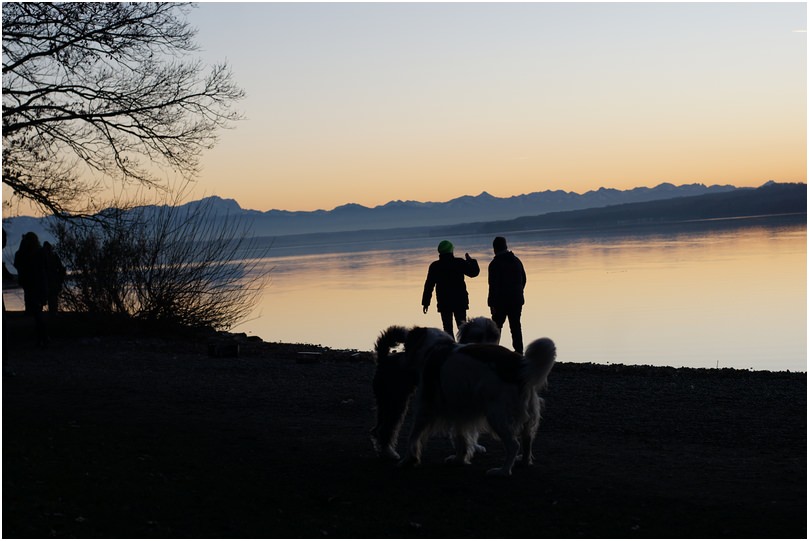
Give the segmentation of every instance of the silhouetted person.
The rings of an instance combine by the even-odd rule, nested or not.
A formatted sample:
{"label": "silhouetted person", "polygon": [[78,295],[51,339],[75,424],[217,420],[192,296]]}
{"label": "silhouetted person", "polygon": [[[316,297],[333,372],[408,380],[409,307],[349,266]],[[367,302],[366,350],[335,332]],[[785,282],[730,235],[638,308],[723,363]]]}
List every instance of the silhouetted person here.
{"label": "silhouetted person", "polygon": [[526,275],[521,260],[509,250],[505,238],[498,236],[493,241],[494,258],[490,263],[488,269],[488,281],[489,285],[488,304],[491,310],[492,318],[501,331],[506,319],[508,318],[514,351],[523,354],[523,344],[521,324],[521,314],[524,303],[524,289],[526,282]]}
{"label": "silhouetted person", "polygon": [[24,292],[25,313],[34,316],[37,342],[42,346],[46,343],[47,339],[42,309],[47,300],[48,285],[47,280],[46,260],[45,253],[36,234],[31,231],[23,235],[18,251],[16,252],[13,265],[18,270],[18,280]]}
{"label": "silhouetted person", "polygon": [[[13,280],[13,276],[6,266],[4,261],[2,261],[2,280],[4,284],[9,282],[9,281]],[[5,230],[3,227],[2,232],[2,245],[3,251],[7,244],[7,235]],[[2,304],[2,310],[4,314],[6,310],[4,299],[3,295]]]}
{"label": "silhouetted person", "polygon": [[[8,348],[9,340],[8,324],[5,304],[3,295],[2,310],[2,364],[3,376],[14,376],[15,374],[10,366],[9,352]],[[8,281],[13,279],[13,276],[7,268],[4,260],[2,263],[2,278],[4,286]],[[7,242],[7,235],[4,227],[2,230],[2,248],[5,249]]]}
{"label": "silhouetted person", "polygon": [[422,299],[423,313],[427,313],[431,300],[433,288],[436,290],[437,308],[441,316],[444,330],[453,337],[453,316],[459,328],[466,321],[466,312],[469,307],[469,299],[464,276],[475,277],[480,273],[478,262],[466,253],[464,259],[454,257],[452,243],[444,239],[438,244],[439,259],[430,264],[424,287]]}
{"label": "silhouetted person", "polygon": [[46,241],[43,245],[43,249],[45,254],[47,285],[47,303],[49,313],[54,313],[58,311],[58,299],[62,289],[66,273],[66,270],[59,257],[55,252],[52,245]]}

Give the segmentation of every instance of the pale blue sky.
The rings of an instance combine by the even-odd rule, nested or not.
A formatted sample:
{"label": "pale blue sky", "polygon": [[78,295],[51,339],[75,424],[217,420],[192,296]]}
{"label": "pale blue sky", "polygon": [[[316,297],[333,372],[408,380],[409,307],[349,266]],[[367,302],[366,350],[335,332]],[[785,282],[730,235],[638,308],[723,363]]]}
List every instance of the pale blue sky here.
{"label": "pale blue sky", "polygon": [[248,118],[222,134],[219,146],[206,154],[196,192],[236,198],[245,208],[303,210],[328,209],[351,201],[372,206],[396,199],[439,200],[485,191],[501,197],[554,188],[581,192],[603,186],[626,188],[663,182],[756,185],[769,181],[806,181],[806,3],[444,3],[201,3],[190,15],[205,61],[227,60],[248,96],[238,107]]}

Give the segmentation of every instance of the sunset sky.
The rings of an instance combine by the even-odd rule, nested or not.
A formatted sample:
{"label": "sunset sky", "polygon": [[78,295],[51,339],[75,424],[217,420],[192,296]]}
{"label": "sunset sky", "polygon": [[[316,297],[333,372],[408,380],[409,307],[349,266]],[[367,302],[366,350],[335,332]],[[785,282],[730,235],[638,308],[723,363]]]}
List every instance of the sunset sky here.
{"label": "sunset sky", "polygon": [[807,182],[807,11],[806,2],[768,3],[211,3],[203,2],[190,12],[188,20],[197,30],[198,57],[209,65],[227,60],[247,97],[235,106],[246,118],[221,133],[218,145],[204,154],[201,174],[186,200],[212,195],[236,199],[245,209],[327,210],[350,202],[373,207],[394,200],[442,201],[486,191],[501,198],[550,189],[583,192],[603,186],[624,189],[669,182],[758,186],[769,180]]}
{"label": "sunset sky", "polygon": [[600,187],[629,188],[666,182],[758,186],[769,180],[806,182],[807,60],[806,3],[353,3],[203,3],[190,14],[205,61],[227,60],[248,97],[238,105],[247,118],[222,135],[218,146],[206,154],[195,193],[235,198],[247,209],[325,210],[351,201],[372,207],[395,199],[437,201],[485,191],[500,197],[551,189],[582,192]]}

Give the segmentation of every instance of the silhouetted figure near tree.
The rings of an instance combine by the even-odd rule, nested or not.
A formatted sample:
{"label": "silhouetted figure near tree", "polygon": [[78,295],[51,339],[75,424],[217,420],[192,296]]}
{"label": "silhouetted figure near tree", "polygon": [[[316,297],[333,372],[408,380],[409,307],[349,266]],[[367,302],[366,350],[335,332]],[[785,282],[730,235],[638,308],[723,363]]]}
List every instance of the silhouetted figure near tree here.
{"label": "silhouetted figure near tree", "polygon": [[424,287],[422,300],[423,312],[427,313],[431,300],[433,288],[436,290],[437,308],[441,316],[444,330],[453,337],[453,316],[459,328],[466,320],[466,312],[469,307],[469,299],[464,276],[472,278],[478,276],[480,272],[478,262],[466,253],[464,259],[454,257],[452,243],[444,239],[438,244],[439,259],[430,264]]}
{"label": "silhouetted figure near tree", "polygon": [[[15,374],[11,368],[10,364],[8,348],[9,338],[7,317],[5,304],[3,295],[2,310],[2,364],[3,376],[14,376]],[[2,279],[4,284],[8,281],[13,279],[13,276],[6,266],[4,260],[2,263]],[[2,230],[2,248],[5,249],[7,242],[7,234],[4,228]]]}
{"label": "silhouetted figure near tree", "polygon": [[47,341],[47,337],[42,309],[47,301],[48,288],[46,255],[36,234],[31,231],[23,235],[19,248],[15,255],[13,266],[18,270],[18,279],[24,293],[25,312],[33,316],[35,321],[37,343],[44,345]]}
{"label": "silhouetted figure near tree", "polygon": [[494,258],[490,263],[488,269],[488,281],[489,285],[488,304],[491,310],[492,319],[502,331],[505,320],[508,319],[512,337],[513,351],[523,354],[523,344],[521,324],[521,314],[524,303],[524,289],[526,282],[526,274],[520,259],[509,250],[505,238],[498,236],[493,241]]}
{"label": "silhouetted figure near tree", "polygon": [[[2,279],[4,283],[13,280],[13,276],[6,266],[4,261],[2,261]],[[7,234],[4,228],[2,230],[2,245],[3,251],[7,244]],[[4,314],[6,310],[4,299],[3,295],[2,304],[2,310]]]}
{"label": "silhouetted figure near tree", "polygon": [[43,248],[45,255],[47,283],[47,302],[49,314],[58,312],[58,299],[61,292],[66,274],[66,270],[61,260],[54,250],[52,245],[47,241],[43,244]]}

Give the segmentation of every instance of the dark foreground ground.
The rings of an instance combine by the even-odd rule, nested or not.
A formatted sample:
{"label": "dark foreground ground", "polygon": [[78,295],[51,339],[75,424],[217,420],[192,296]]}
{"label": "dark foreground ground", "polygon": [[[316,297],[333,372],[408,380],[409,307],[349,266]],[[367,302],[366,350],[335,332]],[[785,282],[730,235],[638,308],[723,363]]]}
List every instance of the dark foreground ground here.
{"label": "dark foreground ground", "polygon": [[441,459],[451,451],[445,438],[432,439],[420,468],[402,471],[375,458],[367,434],[374,421],[371,381],[374,369],[369,354],[353,354],[309,346],[242,342],[240,358],[209,358],[206,338],[155,337],[145,334],[56,336],[48,348],[27,350],[31,339],[17,313],[4,326],[3,363],[16,374],[3,376],[3,537],[161,537],[292,537],[559,538],[582,537],[751,537],[806,538],[806,374],[724,370],[695,370],[558,363],[551,375],[546,414],[536,446],[537,466],[506,479],[485,477],[484,471],[503,460],[499,443],[483,438],[490,452],[465,469],[444,466]]}

